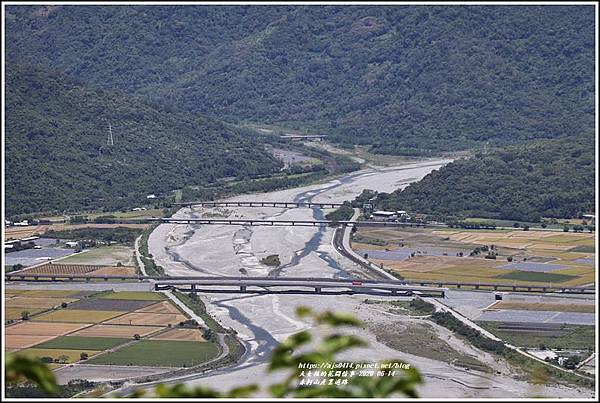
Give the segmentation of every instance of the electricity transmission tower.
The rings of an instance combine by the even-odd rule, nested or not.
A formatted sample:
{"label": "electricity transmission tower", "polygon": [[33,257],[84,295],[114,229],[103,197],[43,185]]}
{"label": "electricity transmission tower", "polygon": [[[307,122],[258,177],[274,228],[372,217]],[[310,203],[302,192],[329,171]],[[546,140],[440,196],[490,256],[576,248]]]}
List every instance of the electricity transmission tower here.
{"label": "electricity transmission tower", "polygon": [[107,146],[113,146],[114,144],[112,131],[111,124],[112,123],[108,122],[108,126],[109,132],[108,130]]}

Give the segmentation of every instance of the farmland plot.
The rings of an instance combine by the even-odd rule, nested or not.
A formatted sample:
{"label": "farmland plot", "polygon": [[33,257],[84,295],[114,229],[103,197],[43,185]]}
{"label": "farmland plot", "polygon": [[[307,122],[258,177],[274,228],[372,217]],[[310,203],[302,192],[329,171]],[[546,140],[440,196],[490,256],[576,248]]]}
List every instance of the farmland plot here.
{"label": "farmland plot", "polygon": [[36,317],[36,321],[53,322],[68,322],[95,323],[102,322],[106,320],[123,314],[123,311],[104,311],[100,310],[96,311],[88,310],[63,309],[51,312],[47,314]]}
{"label": "farmland plot", "polygon": [[219,349],[216,344],[207,342],[201,343],[193,341],[144,340],[139,342],[88,361],[89,364],[117,365],[167,366],[176,367],[188,367],[198,365],[211,359],[216,357],[219,353]]}
{"label": "farmland plot", "polygon": [[77,332],[73,333],[74,336],[93,337],[123,338],[130,338],[137,334],[143,337],[147,335],[158,331],[164,329],[163,327],[155,326],[137,326],[115,325],[99,324],[84,329]]}

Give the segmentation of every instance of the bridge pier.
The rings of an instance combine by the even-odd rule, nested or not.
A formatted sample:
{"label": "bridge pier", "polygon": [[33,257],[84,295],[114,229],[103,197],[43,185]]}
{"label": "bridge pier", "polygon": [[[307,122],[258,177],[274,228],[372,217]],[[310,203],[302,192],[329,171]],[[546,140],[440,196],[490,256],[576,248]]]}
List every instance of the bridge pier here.
{"label": "bridge pier", "polygon": [[321,288],[319,287],[315,287],[315,293],[317,294],[321,294]]}
{"label": "bridge pier", "polygon": [[240,291],[242,292],[246,292],[247,288],[247,286],[240,286]]}
{"label": "bridge pier", "polygon": [[107,281],[108,281],[108,277],[104,277],[104,280]]}
{"label": "bridge pier", "polygon": [[192,293],[195,293],[196,291],[196,284],[194,284],[192,283],[190,288]]}

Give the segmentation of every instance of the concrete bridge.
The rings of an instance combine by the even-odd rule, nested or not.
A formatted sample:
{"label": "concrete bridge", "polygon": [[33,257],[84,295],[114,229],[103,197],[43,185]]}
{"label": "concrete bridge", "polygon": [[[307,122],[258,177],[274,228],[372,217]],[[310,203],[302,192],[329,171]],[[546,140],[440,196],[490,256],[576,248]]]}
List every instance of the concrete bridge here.
{"label": "concrete bridge", "polygon": [[[143,281],[152,281],[160,287],[168,287],[173,286],[178,289],[192,291],[193,286],[197,292],[285,293],[305,294],[309,293],[326,294],[329,290],[336,294],[368,293],[374,295],[409,295],[401,293],[413,292],[413,294],[430,295],[437,295],[451,287],[480,290],[534,293],[555,293],[585,295],[595,295],[595,287],[577,287],[501,284],[483,283],[463,283],[429,280],[402,280],[376,279],[348,279],[280,277],[209,277],[189,276],[179,277],[157,276],[131,276],[97,275],[82,274],[78,275],[56,274],[40,274],[21,272],[5,273],[5,281],[44,282],[78,282]],[[255,287],[288,287],[288,291],[280,290],[261,291]],[[205,288],[214,286],[221,287],[235,287],[233,291],[229,288]]]}
{"label": "concrete bridge", "polygon": [[200,277],[196,276],[188,277],[147,276],[79,275],[8,273],[4,275],[7,281],[48,282],[69,282],[82,281],[89,282],[130,281],[152,281],[156,290],[176,289],[185,292],[216,293],[273,294],[308,294],[331,295],[347,295],[360,294],[390,296],[406,296],[415,295],[437,297],[444,297],[446,289],[438,287],[411,286],[399,281],[388,281],[349,279],[311,278],[244,277]]}
{"label": "concrete bridge", "polygon": [[[346,226],[392,227],[398,228],[415,227],[438,226],[433,224],[411,223],[402,223],[386,221],[349,221],[343,220],[339,221],[327,220],[284,220],[262,219],[240,219],[218,218],[205,219],[201,218],[150,218],[139,220],[127,220],[128,223],[137,222],[157,222],[164,223],[187,224],[224,225],[272,226],[307,226],[312,227],[319,226],[335,226],[339,225]],[[124,220],[112,222],[119,223],[126,222]]]}
{"label": "concrete bridge", "polygon": [[194,201],[196,202],[174,203],[174,205],[181,206],[191,206],[214,207],[279,207],[292,208],[290,207],[300,208],[304,207],[311,208],[317,207],[318,208],[334,208],[341,207],[343,203],[330,203],[308,202],[271,201]]}
{"label": "concrete bridge", "polygon": [[424,297],[444,297],[446,288],[412,286],[401,283],[380,282],[357,280],[346,280],[322,278],[283,278],[261,277],[246,277],[244,278],[221,278],[185,280],[176,279],[155,281],[155,290],[175,289],[185,292],[216,293],[269,294],[305,294],[328,295],[352,295],[359,294],[396,297],[418,295]]}
{"label": "concrete bridge", "polygon": [[523,284],[519,285],[513,284],[476,283],[465,283],[429,280],[411,280],[409,279],[405,281],[409,284],[417,284],[421,286],[438,286],[455,287],[459,289],[489,290],[493,291],[520,292],[543,293],[556,292],[566,294],[570,294],[595,295],[595,287],[581,287],[551,286],[531,285]]}

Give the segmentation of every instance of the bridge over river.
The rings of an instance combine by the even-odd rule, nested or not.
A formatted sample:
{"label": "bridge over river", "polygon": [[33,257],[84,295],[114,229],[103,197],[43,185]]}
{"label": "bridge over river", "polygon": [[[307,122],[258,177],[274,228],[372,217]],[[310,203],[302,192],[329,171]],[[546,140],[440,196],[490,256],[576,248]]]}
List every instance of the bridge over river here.
{"label": "bridge over river", "polygon": [[407,284],[401,281],[390,281],[324,278],[264,277],[208,277],[190,276],[186,277],[150,276],[108,276],[46,274],[8,273],[4,275],[7,281],[50,282],[71,282],[78,281],[93,282],[124,281],[150,281],[154,284],[155,290],[175,289],[186,292],[217,293],[282,294],[296,294],[345,295],[361,294],[385,296],[402,296],[419,295],[425,297],[444,297],[446,289],[439,287],[415,286]]}
{"label": "bridge over river", "polygon": [[190,206],[213,207],[273,207],[296,208],[335,208],[343,206],[343,203],[307,202],[281,201],[193,201],[195,202],[174,203],[175,206],[183,206],[181,207]]}
{"label": "bridge over river", "polygon": [[395,296],[414,295],[444,297],[448,287],[486,291],[534,293],[548,293],[590,295],[595,295],[595,287],[578,287],[477,283],[461,283],[436,280],[423,280],[341,279],[306,277],[254,277],[180,276],[176,277],[162,276],[135,276],[93,275],[83,274],[79,275],[30,273],[23,271],[5,274],[5,281],[40,282],[98,282],[149,281],[155,284],[156,289],[174,288],[187,292],[222,293],[289,294],[362,294]]}
{"label": "bridge over river", "polygon": [[443,227],[446,225],[438,224],[412,223],[404,223],[389,221],[375,221],[325,220],[286,220],[264,219],[255,219],[251,218],[241,219],[217,218],[203,219],[205,218],[149,218],[145,219],[123,220],[111,220],[112,223],[152,223],[193,224],[218,225],[266,226],[307,226],[311,227],[332,226],[358,226],[381,227],[394,227],[398,228],[415,227]]}

